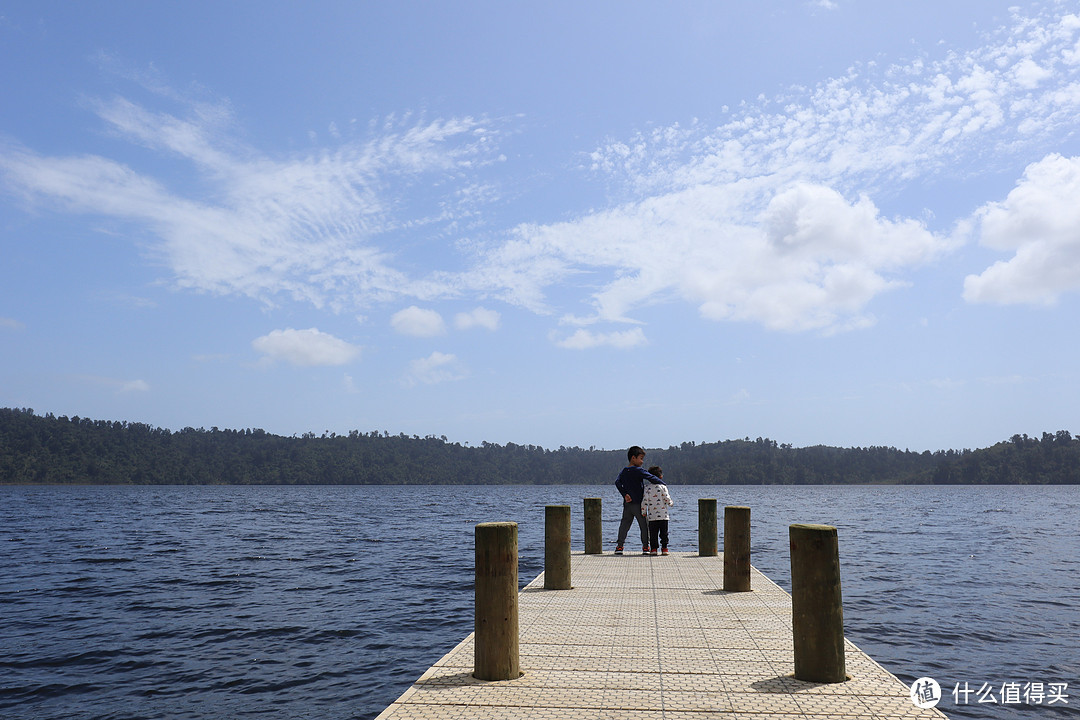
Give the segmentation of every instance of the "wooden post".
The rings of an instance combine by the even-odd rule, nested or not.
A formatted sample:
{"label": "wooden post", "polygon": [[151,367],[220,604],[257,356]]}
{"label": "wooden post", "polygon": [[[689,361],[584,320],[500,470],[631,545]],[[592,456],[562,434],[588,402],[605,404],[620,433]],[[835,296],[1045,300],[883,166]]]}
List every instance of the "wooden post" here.
{"label": "wooden post", "polygon": [[718,553],[718,545],[717,502],[715,498],[698,498],[698,513],[699,557],[715,557]]}
{"label": "wooden post", "polygon": [[602,498],[584,498],[584,554],[602,554]]}
{"label": "wooden post", "polygon": [[795,678],[810,682],[837,683],[846,680],[844,645],[842,600],[837,531],[835,527],[809,524],[792,524],[789,529],[791,571]]}
{"label": "wooden post", "polygon": [[571,568],[570,557],[571,553],[570,506],[566,505],[553,506],[548,505],[545,512],[545,565],[544,588],[550,590],[562,590],[571,589]]}
{"label": "wooden post", "polygon": [[726,506],[725,511],[724,538],[724,590],[732,592],[751,592],[750,551],[750,508],[742,506]]}
{"label": "wooden post", "polygon": [[483,680],[510,680],[520,677],[518,621],[518,526],[512,522],[479,523],[475,528],[475,604],[474,677]]}

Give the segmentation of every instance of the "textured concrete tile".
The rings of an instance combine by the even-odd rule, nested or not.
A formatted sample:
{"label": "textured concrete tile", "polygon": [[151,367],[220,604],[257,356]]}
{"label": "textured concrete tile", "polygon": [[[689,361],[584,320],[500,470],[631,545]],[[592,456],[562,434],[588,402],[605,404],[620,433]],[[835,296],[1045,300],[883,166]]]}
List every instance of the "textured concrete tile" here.
{"label": "textured concrete tile", "polygon": [[915,708],[904,685],[850,642],[845,642],[848,682],[833,684],[808,683],[794,679],[790,598],[784,590],[752,568],[750,593],[723,592],[723,560],[678,552],[669,557],[572,555],[572,591],[544,591],[542,574],[519,594],[519,657],[524,676],[510,681],[488,682],[473,679],[474,638],[470,635],[442,658],[382,714],[378,720],[474,719],[479,720],[544,720],[548,719],[651,720],[662,714],[666,720],[750,720],[812,718],[942,718],[942,713]]}
{"label": "textured concrete tile", "polygon": [[790,714],[802,712],[795,698],[791,695],[772,693],[729,693],[728,696],[733,710],[737,712],[769,713],[778,714]]}

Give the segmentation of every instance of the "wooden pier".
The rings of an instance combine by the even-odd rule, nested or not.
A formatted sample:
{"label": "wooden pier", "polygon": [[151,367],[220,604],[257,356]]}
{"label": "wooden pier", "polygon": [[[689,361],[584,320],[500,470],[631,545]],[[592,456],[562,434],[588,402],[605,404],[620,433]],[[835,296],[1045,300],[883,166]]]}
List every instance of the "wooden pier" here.
{"label": "wooden pier", "polygon": [[473,678],[474,651],[472,634],[444,656],[376,719],[563,720],[715,720],[944,718],[937,709],[920,709],[911,702],[908,687],[845,639],[847,682],[821,685],[794,679],[791,596],[755,569],[751,570],[751,592],[723,591],[723,559],[690,553],[655,556],[573,555],[571,567],[573,590],[544,590],[543,574],[531,582],[519,595],[520,678],[506,681],[481,681]]}

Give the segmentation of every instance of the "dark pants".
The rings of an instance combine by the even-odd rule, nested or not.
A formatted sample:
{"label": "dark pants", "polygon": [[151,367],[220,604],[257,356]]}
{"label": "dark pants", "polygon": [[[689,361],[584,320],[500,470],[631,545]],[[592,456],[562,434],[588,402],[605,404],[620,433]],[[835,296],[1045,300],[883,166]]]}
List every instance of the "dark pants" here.
{"label": "dark pants", "polygon": [[667,548],[669,539],[668,532],[669,520],[648,521],[648,526],[650,541],[650,547],[654,549],[659,548]]}
{"label": "dark pants", "polygon": [[622,547],[626,539],[630,527],[635,518],[636,518],[640,531],[641,542],[643,546],[648,545],[649,539],[647,526],[644,518],[641,513],[641,507],[639,502],[624,503],[622,519],[620,524],[617,542],[617,546]]}

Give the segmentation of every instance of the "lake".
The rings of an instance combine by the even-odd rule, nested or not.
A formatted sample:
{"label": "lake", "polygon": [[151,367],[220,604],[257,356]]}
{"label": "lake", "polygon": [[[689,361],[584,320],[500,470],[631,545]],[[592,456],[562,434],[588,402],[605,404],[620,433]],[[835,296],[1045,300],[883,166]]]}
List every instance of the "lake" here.
{"label": "lake", "polygon": [[[592,486],[0,487],[0,717],[37,720],[167,718],[372,718],[473,629],[473,527],[481,521],[518,521],[521,584],[542,572],[544,505],[571,505],[574,551],[582,551],[582,498],[603,498],[605,552],[612,551],[621,506],[613,485]],[[1080,694],[1080,487],[681,486],[672,482],[671,548],[697,550],[697,497],[752,507],[752,564],[789,591],[788,525],[801,521],[838,527],[846,636],[906,683],[927,675],[939,681],[945,696],[938,708],[953,718],[1073,717]],[[1040,685],[1053,695],[1011,695]]]}

